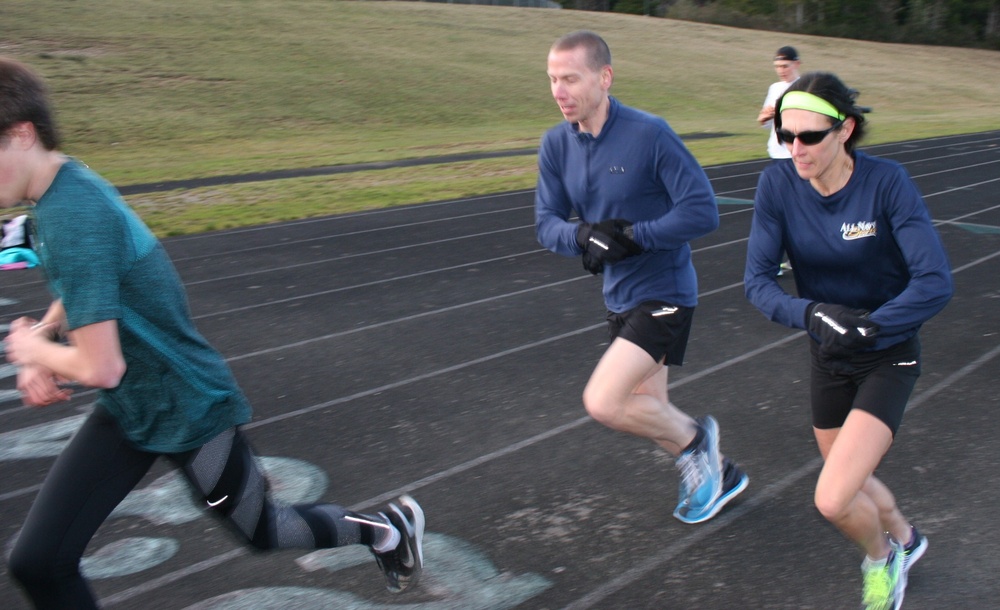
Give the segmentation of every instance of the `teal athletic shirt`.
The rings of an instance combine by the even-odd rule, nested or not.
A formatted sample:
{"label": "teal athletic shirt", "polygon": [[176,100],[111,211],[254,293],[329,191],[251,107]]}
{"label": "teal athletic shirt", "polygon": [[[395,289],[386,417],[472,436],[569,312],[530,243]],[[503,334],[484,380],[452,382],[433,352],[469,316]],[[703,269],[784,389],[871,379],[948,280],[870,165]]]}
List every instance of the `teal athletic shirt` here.
{"label": "teal athletic shirt", "polygon": [[[808,181],[799,177],[791,160],[779,160],[766,168],[758,181],[744,277],[746,295],[770,320],[795,328],[805,328],[805,312],[810,301],[838,304],[871,312],[870,319],[881,327],[875,350],[886,349],[915,335],[922,324],[943,309],[952,296],[953,284],[949,262],[921,195],[903,167],[894,161],[873,157],[859,151],[854,153],[854,170],[845,187],[825,198]],[[793,270],[798,296],[788,295],[776,277],[784,249],[787,253]]]}
{"label": "teal athletic shirt", "polygon": [[122,350],[127,369],[117,388],[100,390],[98,401],[116,419],[127,439],[143,450],[159,453],[179,452],[197,448],[225,429],[249,421],[252,411],[223,358],[194,327],[182,283],[162,245],[109,184],[79,162],[71,159],[60,168],[53,182],[34,207],[38,252],[53,296],[63,301],[69,330],[109,320],[117,320]]}
{"label": "teal athletic shirt", "polygon": [[609,310],[619,313],[630,310],[645,301],[658,300],[690,308],[697,304],[697,280],[689,242],[718,228],[719,218],[714,193],[706,174],[665,120],[622,104],[612,96],[607,120],[597,138],[579,132],[576,125],[565,121],[548,131],[542,138],[538,159],[539,175],[535,201],[537,238],[541,245],[558,254],[575,257],[583,254],[575,239],[578,222],[570,219],[574,214],[589,224],[617,217],[634,223],[635,240],[645,252],[604,268],[603,298]]}

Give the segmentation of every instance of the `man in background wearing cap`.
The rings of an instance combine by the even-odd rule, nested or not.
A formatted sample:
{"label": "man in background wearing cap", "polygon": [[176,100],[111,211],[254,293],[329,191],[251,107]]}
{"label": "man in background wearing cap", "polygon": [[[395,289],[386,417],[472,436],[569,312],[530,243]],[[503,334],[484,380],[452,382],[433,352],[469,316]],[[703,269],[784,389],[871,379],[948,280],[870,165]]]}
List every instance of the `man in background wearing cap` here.
{"label": "man in background wearing cap", "polygon": [[[757,119],[760,125],[769,129],[769,136],[767,144],[768,156],[773,159],[783,159],[792,157],[789,148],[777,140],[776,132],[773,128],[773,120],[776,102],[792,83],[798,79],[800,62],[797,50],[790,46],[783,46],[775,54],[773,64],[779,80],[770,86]],[[781,264],[778,273],[779,277],[791,269],[790,262],[786,261]]]}
{"label": "man in background wearing cap", "polygon": [[790,158],[791,154],[787,147],[778,142],[775,131],[772,127],[776,101],[799,76],[800,59],[796,49],[790,46],[782,46],[774,56],[773,64],[779,80],[770,86],[757,120],[760,125],[770,130],[767,148],[769,157],[775,159]]}

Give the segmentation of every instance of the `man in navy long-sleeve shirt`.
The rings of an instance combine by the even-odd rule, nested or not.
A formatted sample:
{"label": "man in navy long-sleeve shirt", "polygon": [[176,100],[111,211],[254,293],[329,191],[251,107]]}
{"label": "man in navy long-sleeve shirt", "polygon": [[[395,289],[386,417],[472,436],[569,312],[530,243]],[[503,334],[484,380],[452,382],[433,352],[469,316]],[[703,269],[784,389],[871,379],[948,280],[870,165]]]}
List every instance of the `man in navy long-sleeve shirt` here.
{"label": "man in navy long-sleeve shirt", "polygon": [[582,257],[585,269],[602,275],[612,342],[592,374],[582,398],[589,415],[608,427],[650,439],[676,457],[681,474],[679,501],[673,516],[687,523],[705,522],[747,486],[749,478],[719,450],[718,423],[710,416],[693,419],[670,403],[667,387],[668,365],[681,365],[697,300],[697,282],[689,241],[717,229],[719,219],[714,193],[704,172],[665,120],[626,106],[608,95],[613,79],[610,52],[604,40],[594,32],[580,31],[563,36],[551,48],[547,63],[552,93],[566,121],[548,131],[541,142],[536,200],[536,229],[539,242],[554,253]]}

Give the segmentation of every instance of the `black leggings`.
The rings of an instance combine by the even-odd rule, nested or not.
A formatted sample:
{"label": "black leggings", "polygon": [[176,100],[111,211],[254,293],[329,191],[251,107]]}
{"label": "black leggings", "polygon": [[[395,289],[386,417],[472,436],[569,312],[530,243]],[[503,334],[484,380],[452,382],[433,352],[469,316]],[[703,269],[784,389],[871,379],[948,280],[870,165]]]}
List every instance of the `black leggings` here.
{"label": "black leggings", "polygon": [[[128,443],[113,418],[97,406],[52,466],[31,508],[9,559],[10,572],[38,608],[97,608],[94,598],[78,566],[88,543],[113,510],[143,478],[159,455],[138,450]],[[372,545],[376,528],[343,518],[348,515],[382,522],[378,517],[356,514],[332,503],[288,506],[272,503],[267,493],[267,483],[241,430],[232,427],[194,451],[165,455],[183,471],[196,497],[232,525],[234,530],[257,548],[327,548],[358,543]]]}

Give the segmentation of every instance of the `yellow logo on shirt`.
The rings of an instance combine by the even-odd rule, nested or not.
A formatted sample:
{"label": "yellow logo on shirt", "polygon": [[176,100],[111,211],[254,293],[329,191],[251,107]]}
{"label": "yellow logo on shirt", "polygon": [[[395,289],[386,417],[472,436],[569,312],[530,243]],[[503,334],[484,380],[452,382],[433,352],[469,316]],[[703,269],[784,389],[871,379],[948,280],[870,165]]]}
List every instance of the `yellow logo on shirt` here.
{"label": "yellow logo on shirt", "polygon": [[844,223],[841,228],[842,234],[844,240],[854,240],[863,238],[876,236],[877,230],[875,221],[866,221],[868,222],[848,223]]}

